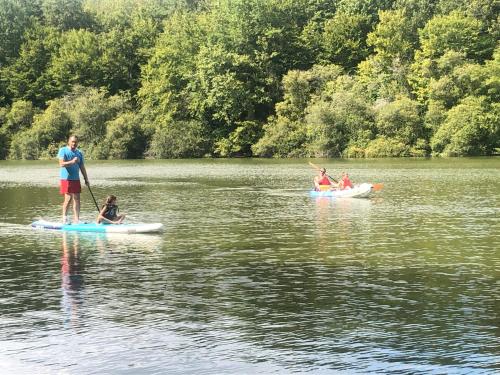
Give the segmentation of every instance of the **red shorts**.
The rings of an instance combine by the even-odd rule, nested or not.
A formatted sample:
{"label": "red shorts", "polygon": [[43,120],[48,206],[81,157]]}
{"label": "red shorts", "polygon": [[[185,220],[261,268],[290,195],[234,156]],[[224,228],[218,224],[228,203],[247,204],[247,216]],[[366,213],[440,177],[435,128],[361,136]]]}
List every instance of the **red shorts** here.
{"label": "red shorts", "polygon": [[81,193],[81,187],[80,180],[60,180],[60,194],[64,195],[65,194]]}

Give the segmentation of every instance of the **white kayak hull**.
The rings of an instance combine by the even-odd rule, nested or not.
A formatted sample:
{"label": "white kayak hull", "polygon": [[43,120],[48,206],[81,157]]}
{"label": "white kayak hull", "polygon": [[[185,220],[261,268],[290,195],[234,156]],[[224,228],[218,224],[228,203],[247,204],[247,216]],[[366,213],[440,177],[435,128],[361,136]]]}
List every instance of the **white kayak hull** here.
{"label": "white kayak hull", "polygon": [[36,229],[60,230],[63,231],[88,232],[105,233],[123,233],[127,234],[136,233],[153,233],[162,231],[163,227],[163,223],[145,223],[123,224],[105,224],[89,223],[69,224],[65,224],[57,222],[52,222],[44,220],[37,220],[32,223],[31,226]]}
{"label": "white kayak hull", "polygon": [[373,191],[373,185],[368,183],[361,183],[363,184],[356,185],[352,188],[349,189],[339,190],[315,191],[315,190],[310,191],[310,197],[323,197],[346,198],[359,198],[368,197]]}

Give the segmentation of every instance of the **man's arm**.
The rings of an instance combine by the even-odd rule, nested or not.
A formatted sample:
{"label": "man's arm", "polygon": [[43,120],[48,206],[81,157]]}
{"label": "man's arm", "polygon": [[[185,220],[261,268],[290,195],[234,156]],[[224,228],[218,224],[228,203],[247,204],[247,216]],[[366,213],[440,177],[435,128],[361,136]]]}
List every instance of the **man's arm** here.
{"label": "man's arm", "polygon": [[85,184],[89,186],[89,182],[86,170],[84,165],[82,164],[80,164],[80,169],[84,178],[85,182]]}
{"label": "man's arm", "polygon": [[67,166],[72,165],[78,162],[78,158],[76,157],[74,157],[74,158],[68,161],[66,161],[62,158],[59,159],[59,165],[60,167],[64,167]]}

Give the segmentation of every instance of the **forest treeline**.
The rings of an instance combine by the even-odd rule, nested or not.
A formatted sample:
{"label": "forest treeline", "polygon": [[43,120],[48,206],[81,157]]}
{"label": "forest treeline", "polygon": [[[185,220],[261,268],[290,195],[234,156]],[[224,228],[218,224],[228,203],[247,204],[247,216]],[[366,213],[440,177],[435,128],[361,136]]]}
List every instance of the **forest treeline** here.
{"label": "forest treeline", "polygon": [[267,157],[362,157],[447,155],[451,156],[496,154],[500,145],[500,6],[497,0],[0,0],[0,159],[53,159],[69,134],[77,134],[87,158],[100,159],[260,156]]}

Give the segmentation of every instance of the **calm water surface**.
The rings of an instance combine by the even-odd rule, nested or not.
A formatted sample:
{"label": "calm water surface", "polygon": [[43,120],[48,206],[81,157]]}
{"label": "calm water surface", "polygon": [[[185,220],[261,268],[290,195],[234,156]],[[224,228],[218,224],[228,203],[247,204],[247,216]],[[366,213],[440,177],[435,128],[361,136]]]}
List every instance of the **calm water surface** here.
{"label": "calm water surface", "polygon": [[[492,374],[500,372],[499,284],[500,268],[500,158],[342,161],[338,160],[314,160],[335,175],[347,169],[355,182],[384,182],[384,189],[369,199],[312,199],[308,193],[314,173],[306,160],[204,160],[87,162],[93,194],[100,200],[112,192],[131,222],[164,222],[167,231],[156,235],[125,235],[77,234],[32,230],[28,223],[37,218],[59,220],[61,199],[57,191],[57,162],[0,162],[0,374],[338,374],[394,373],[399,374]],[[87,189],[82,195],[82,220],[93,221],[97,211]]]}

